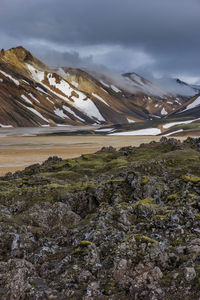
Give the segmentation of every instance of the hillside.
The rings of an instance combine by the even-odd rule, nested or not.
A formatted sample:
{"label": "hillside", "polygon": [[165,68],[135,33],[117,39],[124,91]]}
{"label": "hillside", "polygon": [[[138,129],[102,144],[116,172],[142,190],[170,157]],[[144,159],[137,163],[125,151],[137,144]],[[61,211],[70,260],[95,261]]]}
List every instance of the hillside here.
{"label": "hillside", "polygon": [[189,138],[182,143],[173,139],[162,138],[160,142],[154,142],[136,147],[125,147],[117,151],[111,147],[105,148],[95,154],[85,155],[75,159],[63,160],[57,157],[51,157],[41,165],[38,164],[28,167],[23,172],[9,173],[0,179],[0,223],[1,233],[0,262],[0,299],[7,299],[92,299],[161,299],[182,300],[199,299],[200,281],[200,264],[199,260],[200,248],[199,230],[200,222],[200,209],[199,205],[200,189],[200,140]]}
{"label": "hillside", "polygon": [[134,73],[128,73],[118,77],[113,74],[107,74],[95,72],[87,72],[83,70],[68,68],[53,69],[47,66],[36,58],[27,50],[20,46],[6,51],[2,49],[0,55],[0,127],[26,127],[49,126],[105,124],[126,124],[164,117],[178,109],[187,101],[189,97],[168,93],[153,83]]}
{"label": "hillside", "polygon": [[116,100],[115,96],[109,94],[98,85],[94,86],[91,94],[78,90],[76,81],[72,84],[65,80],[65,71],[60,72],[52,69],[46,66],[31,55],[32,54],[22,47],[18,47],[5,51],[1,50],[0,61],[0,86],[1,116],[0,123],[4,126],[12,126],[17,127],[22,126],[26,127],[37,126],[81,125],[88,124],[123,123],[128,123],[128,117],[138,120],[143,119],[148,119],[148,112],[142,108],[132,104],[129,105],[130,111],[127,116],[127,109],[124,108],[124,112],[118,110],[110,104]]}

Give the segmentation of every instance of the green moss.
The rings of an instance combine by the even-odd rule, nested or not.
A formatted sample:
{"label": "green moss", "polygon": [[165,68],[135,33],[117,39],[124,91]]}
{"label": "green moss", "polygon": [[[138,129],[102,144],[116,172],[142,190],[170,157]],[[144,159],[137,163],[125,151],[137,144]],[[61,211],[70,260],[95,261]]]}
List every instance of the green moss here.
{"label": "green moss", "polygon": [[48,187],[51,189],[56,189],[61,188],[62,189],[67,188],[71,185],[67,184],[65,185],[57,184],[51,183],[53,184],[49,184],[45,186]]}
{"label": "green moss", "polygon": [[142,242],[153,243],[157,243],[159,242],[155,240],[150,238],[150,237],[140,234],[138,234],[132,233],[128,235],[124,240],[124,241],[128,241],[131,237],[133,237],[137,240]]}
{"label": "green moss", "polygon": [[71,168],[75,166],[75,161],[73,159],[69,159],[67,160],[63,160],[60,162],[56,164],[52,165],[52,167],[54,170],[59,169],[66,167]]}
{"label": "green moss", "polygon": [[109,180],[104,183],[107,184],[114,184],[115,183],[120,184],[124,182],[124,179],[117,179],[115,180]]}
{"label": "green moss", "polygon": [[52,172],[48,172],[40,173],[40,176],[48,178],[54,178],[62,180],[66,180],[67,179],[71,181],[76,181],[78,180],[83,176],[77,172],[72,171],[68,170],[69,171],[61,170],[63,171]]}
{"label": "green moss", "polygon": [[136,227],[136,225],[132,225],[131,224],[130,229],[135,229]]}
{"label": "green moss", "polygon": [[148,183],[149,179],[145,176],[142,176],[141,184],[144,185],[147,183]]}
{"label": "green moss", "polygon": [[108,204],[107,202],[101,202],[99,206],[100,207],[102,207]]}
{"label": "green moss", "polygon": [[155,209],[157,210],[160,206],[156,204],[152,203],[156,200],[155,199],[149,198],[145,198],[145,199],[137,201],[137,202],[132,205],[133,207],[142,206],[143,206],[150,209],[151,207],[151,209]]}
{"label": "green moss", "polygon": [[192,182],[190,183],[196,184],[200,182],[200,177],[196,176],[189,175],[185,175],[181,177],[183,178],[182,179],[187,182]]}
{"label": "green moss", "polygon": [[180,238],[176,240],[171,242],[171,245],[174,246],[178,246],[184,242],[183,238],[181,236]]}
{"label": "green moss", "polygon": [[89,188],[95,188],[95,184],[94,184],[90,182],[77,182],[79,183],[71,184],[51,184],[45,185],[45,189],[46,188],[53,190],[60,190],[64,192],[71,192],[71,193],[85,190]]}
{"label": "green moss", "polygon": [[194,198],[196,195],[196,193],[189,193],[189,195],[188,195],[190,198]]}
{"label": "green moss", "polygon": [[156,215],[151,219],[154,220],[160,219],[167,220],[167,217],[164,215]]}
{"label": "green moss", "polygon": [[197,202],[195,201],[192,202],[187,205],[193,206],[196,206]]}
{"label": "green moss", "polygon": [[128,164],[127,160],[120,158],[116,159],[114,159],[109,162],[106,164],[106,168],[108,169],[112,168],[110,169],[115,169],[121,167],[126,167]]}
{"label": "green moss", "polygon": [[179,198],[179,195],[176,193],[172,194],[167,197],[167,200],[175,200]]}
{"label": "green moss", "polygon": [[3,180],[1,181],[0,179],[0,189],[4,187],[7,187],[11,185],[11,183],[12,182]]}
{"label": "green moss", "polygon": [[74,252],[76,254],[80,253],[80,252],[83,250],[79,247],[75,249]]}
{"label": "green moss", "polygon": [[171,214],[175,212],[175,210],[167,210],[163,212],[166,214]]}
{"label": "green moss", "polygon": [[139,174],[139,172],[131,170],[130,171],[129,169],[127,173],[135,175]]}
{"label": "green moss", "polygon": [[146,198],[137,202],[135,203],[138,205],[142,205],[151,204],[156,200],[152,198]]}
{"label": "green moss", "polygon": [[91,245],[91,242],[87,241],[88,240],[84,240],[80,242],[79,245],[79,246],[83,247],[87,247],[87,246]]}

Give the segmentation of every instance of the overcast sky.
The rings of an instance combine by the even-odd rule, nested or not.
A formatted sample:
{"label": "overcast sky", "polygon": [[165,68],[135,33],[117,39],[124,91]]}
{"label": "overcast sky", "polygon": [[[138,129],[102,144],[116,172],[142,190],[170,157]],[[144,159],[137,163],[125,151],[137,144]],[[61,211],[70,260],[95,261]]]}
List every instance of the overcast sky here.
{"label": "overcast sky", "polygon": [[38,57],[53,65],[76,66],[105,66],[117,72],[129,72],[134,71],[143,74],[152,73],[157,76],[176,76],[191,82],[200,82],[200,0],[1,0],[0,21],[0,47],[6,49],[20,45],[25,47]]}

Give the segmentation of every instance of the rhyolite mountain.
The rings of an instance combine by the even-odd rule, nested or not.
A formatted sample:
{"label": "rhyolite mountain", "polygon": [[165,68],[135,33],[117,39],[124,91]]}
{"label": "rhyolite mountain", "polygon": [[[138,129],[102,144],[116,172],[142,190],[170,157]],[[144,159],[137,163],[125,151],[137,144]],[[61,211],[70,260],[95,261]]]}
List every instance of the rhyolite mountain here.
{"label": "rhyolite mountain", "polygon": [[149,120],[156,118],[165,117],[178,109],[191,97],[187,96],[181,96],[176,94],[168,93],[155,84],[134,73],[123,74],[121,83],[114,77],[102,73],[94,72],[89,73],[84,70],[68,68],[66,67],[55,69],[49,67],[37,59],[28,51],[20,46],[6,51],[2,49],[0,52],[0,127],[7,127],[11,126],[16,127],[58,126],[67,125],[113,124],[125,124]]}

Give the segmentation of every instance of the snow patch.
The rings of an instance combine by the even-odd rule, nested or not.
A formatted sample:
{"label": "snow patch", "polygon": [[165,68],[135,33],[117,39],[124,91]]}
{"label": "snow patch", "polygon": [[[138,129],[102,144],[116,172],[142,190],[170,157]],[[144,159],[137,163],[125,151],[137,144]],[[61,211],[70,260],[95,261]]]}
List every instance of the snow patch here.
{"label": "snow patch", "polygon": [[36,81],[41,83],[44,79],[44,74],[46,74],[42,71],[35,69],[32,65],[28,64],[26,64],[31,74],[33,79]]}
{"label": "snow patch", "polygon": [[27,94],[34,100],[39,103],[40,103],[40,101],[34,97],[31,93]]}
{"label": "snow patch", "polygon": [[143,136],[148,135],[152,136],[157,135],[161,133],[161,130],[157,128],[148,128],[139,130],[124,132],[120,132],[109,134],[110,135],[122,135],[129,136],[127,135],[139,136],[137,135]]}
{"label": "snow patch", "polygon": [[108,106],[110,106],[104,101],[106,100],[104,100],[98,95],[94,93],[92,93],[92,97],[93,96],[101,101]]}
{"label": "snow patch", "polygon": [[19,85],[19,81],[15,79],[10,75],[4,72],[5,71],[0,71],[2,74],[10,79],[17,85]]}
{"label": "snow patch", "polygon": [[161,115],[167,115],[169,113],[165,110],[164,106],[161,111]]}
{"label": "snow patch", "polygon": [[[47,95],[50,95],[44,91],[44,90],[39,87],[36,87],[37,90]],[[45,87],[46,87],[46,86],[45,85]]]}
{"label": "snow patch", "polygon": [[180,112],[183,112],[196,107],[200,105],[200,95],[197,99],[190,104],[183,110]]}
{"label": "snow patch", "polygon": [[83,120],[82,118],[75,114],[75,112],[65,105],[63,105],[63,109],[65,110],[76,117],[77,118],[83,122],[84,122],[84,118]]}
{"label": "snow patch", "polygon": [[28,107],[24,105],[21,103],[21,105],[25,107],[27,109],[28,109],[36,115],[40,117],[42,119],[48,123],[50,122],[36,110],[34,108],[30,107]]}
{"label": "snow patch", "polygon": [[3,80],[4,79],[0,78],[0,82],[3,82]]}
{"label": "snow patch", "polygon": [[109,132],[113,130],[113,128],[101,128],[96,130],[94,131],[96,132],[100,132],[98,133],[103,132]]}
{"label": "snow patch", "polygon": [[54,113],[60,117],[64,119],[67,117],[68,119],[68,116],[64,113],[62,109],[57,108],[57,109],[54,110]]}
{"label": "snow patch", "polygon": [[199,117],[198,119],[196,119],[185,121],[181,121],[169,123],[163,125],[163,128],[166,129],[176,125],[183,124],[188,124],[200,119]]}
{"label": "snow patch", "polygon": [[116,92],[117,93],[121,92],[116,86],[112,85],[111,86],[112,90]]}
{"label": "snow patch", "polygon": [[77,89],[79,85],[79,83],[78,82],[72,81],[71,84],[75,86]]}
{"label": "snow patch", "polygon": [[47,100],[53,104],[55,103],[53,101],[48,98],[50,97],[46,97]]}
{"label": "snow patch", "polygon": [[26,96],[22,94],[21,97],[23,99],[28,103],[32,105],[34,104],[26,97]]}
{"label": "snow patch", "polygon": [[12,128],[14,126],[10,125],[6,125],[0,124],[0,127],[5,128]]}
{"label": "snow patch", "polygon": [[169,134],[165,134],[162,136],[170,136],[170,135],[178,133],[183,131],[183,129],[178,130],[173,132],[167,133]]}
{"label": "snow patch", "polygon": [[105,81],[100,80],[100,81],[102,84],[103,85],[108,88],[111,87],[109,85],[104,82]]}
{"label": "snow patch", "polygon": [[30,85],[27,81],[23,79],[22,81],[28,85]]}
{"label": "snow patch", "polygon": [[131,123],[135,123],[135,121],[131,119],[127,118],[128,122]]}
{"label": "snow patch", "polygon": [[57,123],[56,126],[61,127],[65,127],[70,125],[65,124],[61,124]]}
{"label": "snow patch", "polygon": [[181,103],[177,100],[174,101],[179,105],[181,105]]}
{"label": "snow patch", "polygon": [[[82,111],[88,116],[91,118],[94,118],[99,120],[100,121],[105,121],[105,120],[95,105],[89,98],[86,100],[81,99],[81,98],[72,97],[72,98],[74,101],[73,105],[78,109]],[[78,94],[81,95],[81,93]]]}
{"label": "snow patch", "polygon": [[59,76],[60,75],[62,77],[69,77],[70,75],[70,74],[65,72],[62,68],[59,68],[57,72]]}
{"label": "snow patch", "polygon": [[55,78],[52,73],[49,73],[47,76],[48,80],[50,85],[56,88],[69,97],[70,95],[71,97],[71,93],[73,90],[69,84],[63,79],[59,82],[61,83],[57,83]]}
{"label": "snow patch", "polygon": [[108,92],[104,89],[101,87],[101,88],[104,92],[108,94]]}
{"label": "snow patch", "polygon": [[105,120],[95,105],[90,98],[86,99],[86,95],[81,92],[78,91],[71,88],[71,87],[65,80],[61,80],[60,83],[56,83],[56,81],[52,74],[51,73],[47,75],[50,84],[58,89],[64,94],[68,96],[66,97],[54,91],[44,84],[42,84],[45,88],[49,90],[54,94],[60,98],[67,102],[71,102],[67,97],[69,97],[70,97],[73,91],[77,94],[77,98],[76,96],[72,96],[73,101],[73,106],[77,108],[78,110],[82,110],[85,114],[91,118],[94,118],[100,121],[105,121]]}

